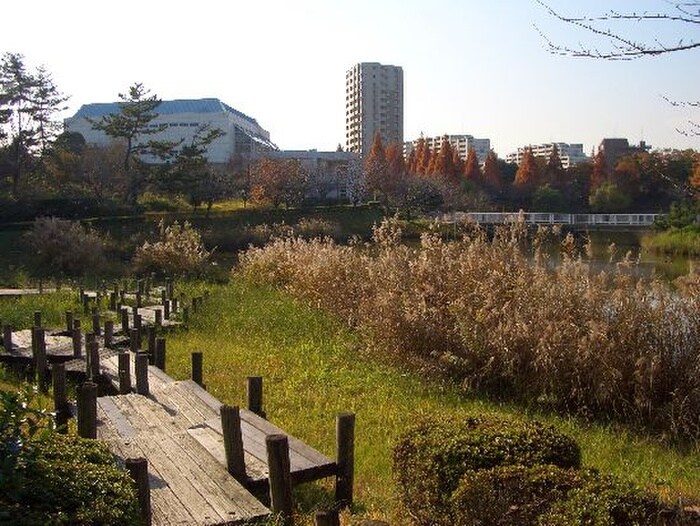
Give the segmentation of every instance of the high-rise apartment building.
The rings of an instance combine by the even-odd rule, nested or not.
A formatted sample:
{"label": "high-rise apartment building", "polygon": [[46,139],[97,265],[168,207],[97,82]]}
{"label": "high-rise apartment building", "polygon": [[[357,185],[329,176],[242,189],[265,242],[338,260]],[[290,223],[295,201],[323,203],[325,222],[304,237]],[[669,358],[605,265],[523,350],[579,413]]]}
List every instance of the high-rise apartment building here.
{"label": "high-rise apartment building", "polygon": [[[474,138],[472,135],[462,134],[456,135],[444,135],[432,137],[422,137],[432,152],[440,153],[439,152],[445,139],[450,142],[453,149],[457,151],[462,160],[466,160],[469,148],[474,148],[479,164],[484,162],[490,150],[490,139],[484,139]],[[403,152],[406,159],[411,151],[417,147],[419,139],[404,143]]]}
{"label": "high-rise apartment building", "polygon": [[379,131],[384,145],[393,144],[403,144],[403,71],[401,67],[374,63],[358,63],[346,72],[346,150],[358,153],[364,157],[369,153],[375,133]]}
{"label": "high-rise apartment building", "polygon": [[506,155],[506,162],[516,164],[520,164],[526,149],[530,149],[535,157],[540,157],[548,159],[553,152],[554,148],[556,148],[564,169],[574,166],[581,163],[590,161],[589,157],[585,155],[582,143],[571,144],[560,142],[548,143],[518,147],[517,151]]}

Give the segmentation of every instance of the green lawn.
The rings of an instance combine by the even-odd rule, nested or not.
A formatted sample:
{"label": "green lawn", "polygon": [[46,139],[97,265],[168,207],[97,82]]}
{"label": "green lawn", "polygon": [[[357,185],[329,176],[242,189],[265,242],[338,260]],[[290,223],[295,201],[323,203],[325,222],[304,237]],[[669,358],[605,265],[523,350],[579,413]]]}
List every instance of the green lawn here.
{"label": "green lawn", "polygon": [[[230,285],[214,288],[204,311],[197,315],[190,330],[168,338],[168,373],[180,379],[190,375],[190,351],[204,352],[204,380],[210,392],[223,402],[240,405],[245,404],[245,377],[260,374],[265,380],[265,409],[271,421],[329,455],[334,456],[334,418],[339,411],[356,412],[356,471],[355,490],[359,513],[399,524],[408,522],[395,499],[391,470],[391,449],[396,437],[421,415],[442,412],[457,414],[481,412],[510,414],[523,414],[522,410],[466,397],[453,387],[427,383],[416,374],[402,371],[366,355],[356,336],[317,310],[303,306],[281,293],[268,288],[256,287],[236,279]],[[585,465],[612,472],[646,487],[657,489],[670,498],[700,499],[697,475],[700,470],[700,451],[683,454],[627,432],[595,425],[583,425],[573,419],[549,417],[548,421],[559,426],[580,442]],[[304,499],[324,492],[312,487],[299,496]],[[319,503],[312,503],[301,510],[307,512]]]}

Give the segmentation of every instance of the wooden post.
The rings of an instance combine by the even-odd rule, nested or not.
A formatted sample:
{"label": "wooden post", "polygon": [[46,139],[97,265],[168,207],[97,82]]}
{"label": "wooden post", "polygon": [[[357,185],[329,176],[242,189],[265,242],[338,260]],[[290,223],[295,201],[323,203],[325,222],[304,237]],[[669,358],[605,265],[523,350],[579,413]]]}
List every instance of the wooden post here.
{"label": "wooden post", "polygon": [[99,343],[94,339],[90,341],[88,350],[90,359],[90,374],[91,378],[96,379],[101,373],[100,366]]}
{"label": "wooden post", "polygon": [[139,332],[136,328],[132,328],[129,332],[129,338],[130,348],[131,352],[135,353],[139,351],[139,337],[138,332]]}
{"label": "wooden post", "polygon": [[143,295],[145,291],[145,283],[143,279],[139,279],[138,281],[137,279],[137,294],[139,295]]}
{"label": "wooden post", "polygon": [[187,306],[183,306],[183,309],[182,320],[185,325],[187,325],[189,321],[189,307]]}
{"label": "wooden post", "polygon": [[156,328],[153,326],[148,326],[147,329],[148,344],[149,364],[152,365],[156,364],[155,359],[157,350],[156,341]]}
{"label": "wooden post", "polygon": [[136,484],[137,490],[137,494],[141,517],[146,526],[151,526],[152,520],[150,493],[150,488],[148,476],[148,464],[147,459],[142,457],[138,458],[126,458],[125,465]]}
{"label": "wooden post", "polygon": [[86,368],[85,372],[89,379],[92,377],[92,369],[91,364],[92,356],[91,351],[92,343],[95,339],[94,333],[85,333],[85,344],[86,364]]}
{"label": "wooden post", "polygon": [[124,307],[122,307],[121,314],[121,320],[122,332],[125,336],[129,334],[129,321],[128,308]]}
{"label": "wooden post", "polygon": [[155,366],[159,368],[165,372],[166,368],[166,339],[161,337],[156,339],[156,345]]}
{"label": "wooden post", "polygon": [[178,299],[176,298],[172,298],[171,301],[171,309],[172,313],[174,313],[178,312]]}
{"label": "wooden post", "polygon": [[5,325],[3,328],[3,344],[5,351],[9,353],[12,349],[12,325]]}
{"label": "wooden post", "polygon": [[247,399],[248,409],[252,412],[266,419],[266,416],[263,407],[263,378],[259,376],[249,376],[247,379]]}
{"label": "wooden post", "polygon": [[52,373],[53,395],[55,414],[55,423],[57,431],[61,433],[67,433],[67,425],[69,416],[69,412],[66,391],[66,376],[64,363],[57,363],[53,365]]}
{"label": "wooden post", "polygon": [[77,358],[82,357],[82,333],[80,325],[80,320],[74,320],[74,327],[72,331],[73,349],[73,356]]}
{"label": "wooden post", "polygon": [[142,293],[139,291],[137,291],[136,294],[136,307],[139,308],[143,306],[142,303]]}
{"label": "wooden post", "polygon": [[130,352],[120,352],[118,356],[119,390],[120,394],[127,394],[131,392],[130,358]]}
{"label": "wooden post", "polygon": [[160,309],[156,308],[155,311],[155,323],[158,328],[162,327],[163,317],[163,311]]}
{"label": "wooden post", "polygon": [[226,459],[228,472],[239,481],[245,480],[246,474],[239,407],[235,406],[221,405],[220,410]]}
{"label": "wooden post", "polygon": [[168,278],[165,283],[166,290],[167,296],[168,298],[172,298],[174,294],[174,283],[172,279]]}
{"label": "wooden post", "polygon": [[69,334],[70,334],[73,329],[73,326],[74,320],[72,311],[66,311],[65,313],[66,329]]}
{"label": "wooden post", "polygon": [[86,316],[90,313],[90,298],[86,293],[83,297],[83,311]]}
{"label": "wooden post", "polygon": [[111,291],[110,294],[110,310],[113,311],[117,311],[117,299],[118,295],[115,291]]}
{"label": "wooden post", "polygon": [[99,309],[95,306],[92,311],[92,325],[93,333],[97,336],[101,336],[101,327]]}
{"label": "wooden post", "polygon": [[113,345],[114,325],[113,320],[106,320],[104,326],[104,345],[107,349]]}
{"label": "wooden post", "polygon": [[323,510],[315,512],[315,526],[340,526],[339,518],[339,514],[337,510]]}
{"label": "wooden post", "polygon": [[142,320],[143,322],[142,317],[140,314],[136,313],[134,315],[134,327],[139,330],[140,334],[142,331],[143,325]]}
{"label": "wooden post", "polygon": [[97,414],[96,406],[97,390],[97,385],[89,381],[82,384],[79,389],[77,403],[78,425],[78,433],[80,437],[96,439],[96,435]]}
{"label": "wooden post", "polygon": [[192,380],[196,383],[203,388],[205,388],[203,381],[203,352],[191,352],[191,360],[192,366],[191,370],[192,374]]}
{"label": "wooden post", "polygon": [[126,291],[124,287],[120,292],[119,294],[120,298],[120,302],[123,306],[124,305],[126,304]]}
{"label": "wooden post", "polygon": [[45,329],[39,327],[35,327],[32,329],[33,341],[33,348],[36,373],[40,390],[44,393],[48,392],[48,380],[47,375],[48,369],[46,352]]}
{"label": "wooden post", "polygon": [[272,512],[281,516],[282,525],[292,525],[292,491],[290,467],[288,439],[286,435],[278,434],[274,434],[266,436],[266,446],[268,462],[271,508]]}
{"label": "wooden post", "polygon": [[33,319],[34,321],[34,327],[41,327],[42,325],[42,316],[41,311],[34,311]]}
{"label": "wooden post", "polygon": [[161,291],[161,304],[164,305],[167,300],[167,292],[165,288]]}
{"label": "wooden post", "polygon": [[166,300],[163,305],[163,316],[166,320],[170,319],[170,301]]}
{"label": "wooden post", "polygon": [[342,413],[337,416],[336,423],[337,453],[337,459],[338,471],[336,477],[336,502],[341,506],[351,506],[353,501],[354,459],[354,445],[355,413]]}
{"label": "wooden post", "polygon": [[136,392],[147,397],[149,394],[148,365],[148,355],[144,352],[137,352],[136,355],[135,367],[136,379]]}

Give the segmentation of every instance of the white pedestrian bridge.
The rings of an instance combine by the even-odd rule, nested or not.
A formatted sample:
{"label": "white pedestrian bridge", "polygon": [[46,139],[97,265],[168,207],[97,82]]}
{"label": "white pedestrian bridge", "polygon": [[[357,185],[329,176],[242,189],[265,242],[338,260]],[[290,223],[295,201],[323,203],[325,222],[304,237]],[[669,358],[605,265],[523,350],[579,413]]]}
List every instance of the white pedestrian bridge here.
{"label": "white pedestrian bridge", "polygon": [[512,223],[522,221],[528,224],[539,225],[569,225],[581,227],[591,226],[622,227],[648,227],[652,225],[657,217],[661,218],[662,214],[639,213],[617,214],[577,214],[534,212],[522,212],[456,212],[445,215],[444,220],[448,222],[467,223],[476,223],[484,225]]}

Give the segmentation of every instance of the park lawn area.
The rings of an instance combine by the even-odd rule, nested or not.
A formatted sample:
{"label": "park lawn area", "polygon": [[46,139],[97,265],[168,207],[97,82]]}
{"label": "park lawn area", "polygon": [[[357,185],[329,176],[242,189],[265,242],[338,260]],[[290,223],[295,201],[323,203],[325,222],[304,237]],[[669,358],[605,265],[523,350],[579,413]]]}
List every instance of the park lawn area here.
{"label": "park lawn area", "polygon": [[[484,413],[533,418],[526,410],[467,396],[456,387],[425,378],[369,354],[359,337],[317,309],[303,305],[286,294],[268,287],[254,286],[240,278],[235,278],[227,285],[209,287],[211,293],[204,309],[195,316],[188,331],[179,332],[168,338],[167,373],[181,380],[190,376],[190,351],[204,352],[204,381],[209,391],[223,403],[245,405],[245,377],[255,375],[264,377],[265,410],[270,421],[330,456],[335,454],[335,414],[345,411],[356,412],[356,463],[355,486],[356,512],[366,517],[388,520],[392,525],[410,522],[396,500],[391,468],[391,449],[398,436],[420,417],[438,412],[453,415]],[[554,424],[577,440],[582,448],[584,465],[613,473],[649,489],[658,491],[666,498],[700,501],[700,486],[697,481],[700,470],[700,450],[696,444],[685,452],[665,447],[654,439],[637,436],[632,432],[610,426],[584,424],[572,418],[539,415],[538,419]],[[330,482],[317,486],[311,485],[297,493],[301,513],[310,521],[309,512],[330,502]],[[182,285],[180,290],[188,296],[201,294],[204,285]]]}

